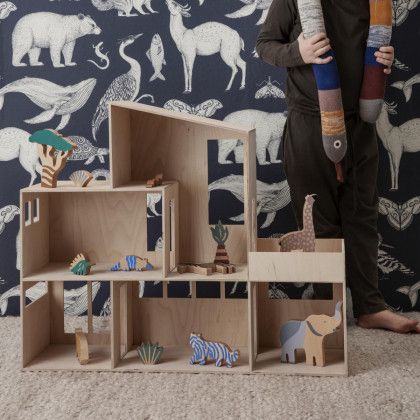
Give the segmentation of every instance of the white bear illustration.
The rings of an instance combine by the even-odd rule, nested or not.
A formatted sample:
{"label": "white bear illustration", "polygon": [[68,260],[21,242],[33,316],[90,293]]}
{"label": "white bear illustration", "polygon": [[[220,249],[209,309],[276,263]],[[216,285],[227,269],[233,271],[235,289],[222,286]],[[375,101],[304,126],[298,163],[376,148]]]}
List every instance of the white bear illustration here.
{"label": "white bear illustration", "polygon": [[[31,66],[40,66],[44,64],[39,59],[42,48],[49,48],[52,62],[54,67],[76,66],[76,62],[72,62],[72,58],[76,40],[81,37],[87,35],[99,35],[101,30],[90,16],[86,16],[82,14],[76,15],[63,15],[47,12],[30,13],[22,17],[16,24],[12,34],[13,62],[13,66],[27,66],[21,60],[27,53],[29,57],[29,62]],[[61,53],[63,54],[65,64],[61,64]]]}
{"label": "white bear illustration", "polygon": [[[259,165],[268,165],[274,163],[281,163],[281,160],[277,159],[281,138],[286,120],[286,112],[275,113],[271,113],[254,109],[245,109],[228,114],[224,119],[224,121],[233,123],[238,125],[251,126],[256,128],[256,152]],[[241,140],[218,140],[218,163],[222,164],[243,163],[243,144]],[[231,152],[234,152],[235,162],[226,159]],[[271,160],[267,161],[267,150]]]}

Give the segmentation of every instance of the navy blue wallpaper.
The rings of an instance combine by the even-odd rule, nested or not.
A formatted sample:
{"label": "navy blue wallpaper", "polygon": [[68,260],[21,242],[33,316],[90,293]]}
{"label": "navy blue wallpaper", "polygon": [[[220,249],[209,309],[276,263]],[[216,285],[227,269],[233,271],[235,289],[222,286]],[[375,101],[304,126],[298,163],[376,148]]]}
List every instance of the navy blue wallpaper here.
{"label": "navy blue wallpaper", "polygon": [[[58,128],[80,145],[60,177],[65,178],[76,169],[89,169],[98,178],[106,178],[109,173],[107,120],[103,110],[107,101],[113,99],[132,100],[236,123],[255,124],[257,131],[258,165],[257,169],[259,198],[263,204],[258,217],[259,235],[265,237],[295,229],[288,186],[283,173],[279,148],[285,117],[285,71],[263,63],[255,52],[255,40],[272,0],[193,0],[176,2],[172,0],[18,0],[0,2],[0,315],[15,315],[19,314],[18,297],[20,257],[17,253],[16,242],[19,238],[19,189],[40,181],[37,152],[28,140],[29,133],[42,128]],[[420,219],[415,216],[420,212],[419,169],[415,162],[420,146],[420,59],[412,50],[419,43],[420,0],[394,0],[395,13],[393,43],[396,49],[396,63],[387,92],[387,106],[378,123],[381,155],[380,178],[380,239],[378,237],[380,285],[389,305],[400,310],[420,309],[418,296],[420,285],[415,273],[420,269],[417,250],[419,245]],[[215,224],[220,216],[226,224],[240,223],[244,205],[236,191],[242,179],[241,144],[209,142],[209,161],[210,221]],[[148,206],[149,249],[159,249],[160,207],[159,197],[151,197]],[[301,283],[287,287],[274,283],[270,289],[271,298],[297,298],[311,296],[312,287]],[[177,46],[183,45],[185,57],[190,57],[188,51],[198,41],[203,47],[195,59],[190,81],[185,82],[182,55]],[[109,286],[102,283],[95,293],[94,307],[106,314]],[[225,290],[230,297],[246,298],[246,285],[231,283]],[[169,296],[188,296],[189,284],[169,284]],[[197,288],[199,296],[219,296],[213,285],[201,281]],[[159,295],[162,286],[147,283],[140,291],[145,296]],[[81,314],[87,309],[81,306],[72,309],[72,314]],[[183,35],[182,26],[196,29]],[[74,289],[78,284],[68,283],[66,289]]]}

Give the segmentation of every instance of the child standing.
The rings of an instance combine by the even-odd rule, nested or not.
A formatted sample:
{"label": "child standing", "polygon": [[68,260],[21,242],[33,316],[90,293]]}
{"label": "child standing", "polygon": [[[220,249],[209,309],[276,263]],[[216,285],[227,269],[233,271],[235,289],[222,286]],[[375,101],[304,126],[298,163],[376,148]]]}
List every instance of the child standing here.
{"label": "child standing", "polygon": [[[363,78],[364,56],[369,29],[369,0],[322,0],[324,17],[327,34],[319,34],[307,40],[303,37],[296,0],[273,0],[267,18],[260,31],[256,44],[256,50],[262,60],[277,67],[288,67],[287,96],[288,115],[282,141],[284,170],[291,190],[292,204],[299,226],[302,227],[302,210],[306,194],[317,194],[314,217],[316,236],[320,238],[344,237],[346,252],[346,278],[352,294],[354,314],[360,326],[366,328],[383,328],[402,333],[412,331],[420,332],[420,327],[417,322],[387,310],[378,286],[377,260],[378,256],[378,233],[377,229],[378,207],[377,179],[378,163],[378,149],[375,125],[361,121],[359,114],[359,96]],[[333,57],[321,58],[333,47],[340,76],[348,145],[348,150],[341,164],[344,182],[338,182],[334,165],[325,154],[322,143],[320,113],[317,87],[311,64],[327,64]],[[378,62],[386,66],[384,72],[389,74],[394,57],[393,47],[383,47],[375,54]],[[331,289],[320,284],[314,285],[317,298],[331,298]]]}

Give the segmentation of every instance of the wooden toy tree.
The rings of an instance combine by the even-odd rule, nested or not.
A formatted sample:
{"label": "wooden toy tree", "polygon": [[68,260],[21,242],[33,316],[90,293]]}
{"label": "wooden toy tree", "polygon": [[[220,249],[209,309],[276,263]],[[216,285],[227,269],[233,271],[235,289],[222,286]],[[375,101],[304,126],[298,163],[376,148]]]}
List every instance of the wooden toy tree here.
{"label": "wooden toy tree", "polygon": [[42,165],[42,169],[41,186],[47,188],[56,188],[58,175],[62,170],[76,145],[72,142],[64,137],[59,133],[51,129],[45,129],[34,132],[29,138],[29,141],[38,144],[38,152]]}
{"label": "wooden toy tree", "polygon": [[218,224],[210,228],[214,239],[218,243],[217,247],[214,263],[222,263],[229,264],[229,259],[228,254],[226,250],[225,244],[228,238],[229,234],[228,228],[224,226],[220,220],[219,220]]}

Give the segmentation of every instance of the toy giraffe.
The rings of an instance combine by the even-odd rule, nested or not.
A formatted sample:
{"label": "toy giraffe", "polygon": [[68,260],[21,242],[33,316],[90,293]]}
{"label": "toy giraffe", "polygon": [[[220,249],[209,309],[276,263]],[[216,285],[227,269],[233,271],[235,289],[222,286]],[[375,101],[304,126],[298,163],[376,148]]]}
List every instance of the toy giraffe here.
{"label": "toy giraffe", "polygon": [[303,211],[303,229],[298,231],[291,232],[284,235],[280,238],[279,243],[282,252],[289,252],[295,250],[301,250],[305,252],[315,252],[315,233],[313,223],[313,206],[315,193],[311,195],[306,195]]}

